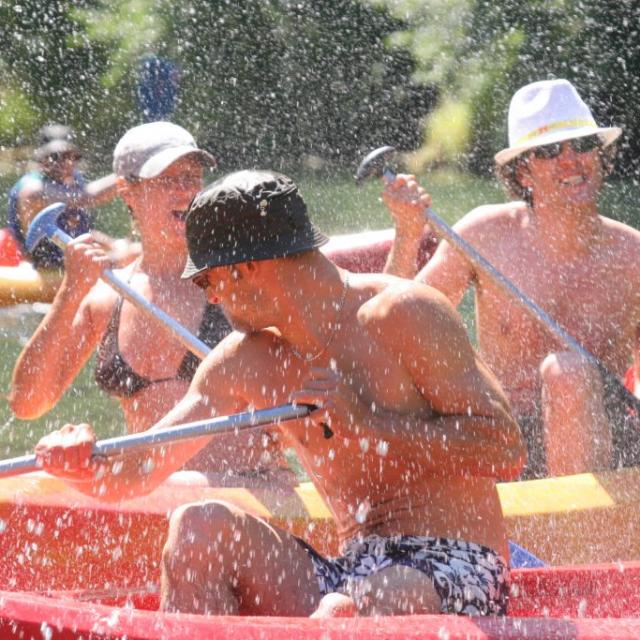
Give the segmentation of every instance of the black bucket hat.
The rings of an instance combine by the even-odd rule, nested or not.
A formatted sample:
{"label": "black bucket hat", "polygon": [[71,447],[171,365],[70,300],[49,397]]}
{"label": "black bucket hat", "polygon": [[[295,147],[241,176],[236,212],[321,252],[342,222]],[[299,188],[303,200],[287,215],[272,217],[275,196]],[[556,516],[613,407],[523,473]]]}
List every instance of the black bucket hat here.
{"label": "black bucket hat", "polygon": [[308,218],[306,205],[295,184],[290,178],[279,173],[268,171],[251,170],[232,173],[218,180],[199,193],[191,203],[186,221],[186,234],[189,256],[181,278],[188,279],[207,269],[226,265],[279,258],[317,248],[327,242],[328,238],[315,227]]}

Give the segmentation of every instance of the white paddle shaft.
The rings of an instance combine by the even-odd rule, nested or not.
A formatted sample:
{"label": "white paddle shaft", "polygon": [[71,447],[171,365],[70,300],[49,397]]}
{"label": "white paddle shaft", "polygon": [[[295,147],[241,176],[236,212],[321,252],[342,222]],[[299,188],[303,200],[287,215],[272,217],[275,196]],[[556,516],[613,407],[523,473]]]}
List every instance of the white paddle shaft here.
{"label": "white paddle shaft", "polygon": [[[173,334],[188,350],[201,359],[205,358],[211,350],[204,342],[195,336],[165,312],[132,289],[129,285],[124,282],[110,269],[105,269],[102,274],[102,278],[124,297],[149,316],[165,325]],[[73,239],[58,227],[50,237],[51,242],[63,249]]]}
{"label": "white paddle shaft", "polygon": [[[283,421],[302,418],[308,415],[313,408],[309,406],[288,404],[260,410],[250,411],[188,423],[171,427],[102,440],[94,444],[93,457],[113,457],[129,451],[144,449],[189,438],[248,430]],[[0,461],[0,478],[18,475],[40,470],[34,454]]]}

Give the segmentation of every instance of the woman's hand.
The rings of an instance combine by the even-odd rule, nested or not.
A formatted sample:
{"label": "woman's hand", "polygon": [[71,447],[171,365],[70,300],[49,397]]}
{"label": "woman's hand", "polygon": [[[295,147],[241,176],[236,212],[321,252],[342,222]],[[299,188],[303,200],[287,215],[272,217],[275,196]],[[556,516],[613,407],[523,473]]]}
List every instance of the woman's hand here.
{"label": "woman's hand", "polygon": [[92,230],[91,235],[106,248],[108,248],[108,255],[113,266],[117,268],[123,268],[141,256],[142,250],[141,243],[132,241],[127,238],[114,238],[100,231]]}
{"label": "woman's hand", "polygon": [[68,243],[65,249],[65,272],[67,283],[71,284],[85,292],[89,291],[97,281],[105,269],[112,267],[112,260],[110,255],[111,247],[100,239],[99,235],[92,232],[79,236]]}

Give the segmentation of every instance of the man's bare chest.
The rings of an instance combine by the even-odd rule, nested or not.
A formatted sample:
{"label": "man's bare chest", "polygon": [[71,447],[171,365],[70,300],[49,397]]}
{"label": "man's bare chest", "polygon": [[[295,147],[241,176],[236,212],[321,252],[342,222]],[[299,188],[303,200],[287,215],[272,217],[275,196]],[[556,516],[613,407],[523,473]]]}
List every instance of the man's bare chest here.
{"label": "man's bare chest", "polygon": [[341,385],[350,389],[359,402],[388,411],[411,411],[427,409],[424,399],[415,386],[400,354],[392,352],[360,325],[342,328],[330,345],[318,358],[307,361],[303,359],[285,341],[271,351],[270,357],[261,359],[262,365],[246,368],[245,379],[248,396],[265,398],[265,404],[277,402],[287,402],[290,394],[304,387],[317,368],[334,370]]}
{"label": "man's bare chest", "polygon": [[[626,342],[638,322],[637,303],[637,292],[631,281],[608,263],[590,261],[580,262],[537,260],[527,251],[520,255],[511,255],[509,260],[502,259],[496,266],[528,298],[539,306],[572,335],[587,347],[595,351],[615,350],[615,344]],[[480,277],[477,295],[480,322],[485,328],[506,335],[517,335],[531,339],[537,334],[547,334],[523,307],[488,278]]]}
{"label": "man's bare chest", "polygon": [[416,387],[404,361],[404,356],[387,348],[380,342],[375,341],[367,332],[357,332],[350,335],[340,348],[335,351],[333,357],[342,379],[356,394],[360,401],[369,405],[374,405],[380,410],[400,413],[425,410],[425,400]]}

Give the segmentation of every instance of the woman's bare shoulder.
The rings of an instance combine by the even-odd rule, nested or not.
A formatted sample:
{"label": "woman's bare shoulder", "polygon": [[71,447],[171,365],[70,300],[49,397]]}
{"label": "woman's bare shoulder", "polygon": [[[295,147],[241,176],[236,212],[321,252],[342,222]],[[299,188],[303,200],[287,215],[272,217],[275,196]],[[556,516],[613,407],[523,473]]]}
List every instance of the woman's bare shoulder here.
{"label": "woman's bare shoulder", "polygon": [[115,290],[102,280],[98,281],[87,294],[80,306],[80,313],[89,315],[93,323],[98,327],[105,327],[113,311],[114,306],[119,296]]}

